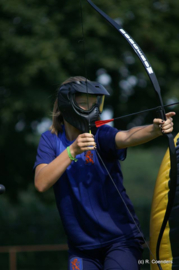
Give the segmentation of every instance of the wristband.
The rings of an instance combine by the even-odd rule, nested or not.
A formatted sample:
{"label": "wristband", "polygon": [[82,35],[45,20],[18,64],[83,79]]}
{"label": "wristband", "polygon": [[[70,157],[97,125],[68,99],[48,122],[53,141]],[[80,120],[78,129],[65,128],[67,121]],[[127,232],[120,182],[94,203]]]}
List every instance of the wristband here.
{"label": "wristband", "polygon": [[77,162],[79,160],[75,158],[71,155],[70,149],[69,145],[67,148],[67,152],[70,159],[71,160]]}

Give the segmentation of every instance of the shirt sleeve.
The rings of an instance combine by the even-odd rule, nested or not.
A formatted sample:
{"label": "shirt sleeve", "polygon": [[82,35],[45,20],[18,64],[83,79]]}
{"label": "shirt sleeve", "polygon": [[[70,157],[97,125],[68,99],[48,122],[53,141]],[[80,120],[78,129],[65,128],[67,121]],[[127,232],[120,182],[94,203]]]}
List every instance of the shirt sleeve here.
{"label": "shirt sleeve", "polygon": [[50,133],[52,132],[48,131],[44,133],[41,136],[37,150],[36,160],[34,165],[33,170],[35,169],[37,165],[42,164],[48,164],[56,158],[56,146],[55,148],[56,143],[56,139],[55,136],[57,135]]}
{"label": "shirt sleeve", "polygon": [[127,149],[117,149],[115,141],[115,137],[118,132],[120,132],[119,130],[108,125],[102,125],[98,130],[95,137],[97,145],[99,150],[105,158],[112,160],[113,159],[118,159],[122,161],[125,160],[127,153]]}

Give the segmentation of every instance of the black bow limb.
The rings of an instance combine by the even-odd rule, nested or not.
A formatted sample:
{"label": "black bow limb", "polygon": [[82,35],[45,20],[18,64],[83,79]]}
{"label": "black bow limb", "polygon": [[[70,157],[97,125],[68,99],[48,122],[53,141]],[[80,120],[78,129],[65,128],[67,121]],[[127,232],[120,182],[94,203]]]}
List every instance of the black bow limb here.
{"label": "black bow limb", "polygon": [[[161,119],[166,120],[165,111],[162,98],[161,93],[160,87],[156,76],[147,58],[141,49],[138,45],[124,29],[123,29],[112,19],[100,9],[90,0],[87,0],[88,3],[104,18],[123,36],[132,48],[137,55],[145,69],[151,81],[158,99],[160,106],[159,115]],[[170,154],[171,172],[170,170],[171,181],[169,194],[169,198],[164,218],[161,227],[157,243],[156,252],[156,258],[158,262],[159,260],[159,255],[160,245],[165,228],[170,215],[174,200],[176,191],[177,179],[177,161],[175,148],[173,135],[171,133],[169,134],[165,134],[168,140],[168,143]],[[162,270],[160,263],[157,263],[159,269]],[[153,255],[150,249],[149,247],[150,254]]]}

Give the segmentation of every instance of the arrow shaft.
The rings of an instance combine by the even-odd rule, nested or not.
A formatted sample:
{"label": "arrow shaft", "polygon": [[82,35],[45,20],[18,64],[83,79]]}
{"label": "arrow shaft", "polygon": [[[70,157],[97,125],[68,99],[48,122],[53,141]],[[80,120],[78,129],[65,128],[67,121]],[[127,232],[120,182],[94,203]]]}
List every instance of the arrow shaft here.
{"label": "arrow shaft", "polygon": [[[114,120],[116,120],[124,118],[131,116],[132,116],[144,113],[151,111],[158,110],[156,109],[161,109],[161,106],[156,106],[158,107],[155,107],[148,109],[137,112],[136,112],[126,115],[119,117],[114,118]],[[167,104],[169,105],[163,105],[163,107],[166,107],[173,106],[177,104],[179,104],[179,102],[175,102],[177,103]]]}

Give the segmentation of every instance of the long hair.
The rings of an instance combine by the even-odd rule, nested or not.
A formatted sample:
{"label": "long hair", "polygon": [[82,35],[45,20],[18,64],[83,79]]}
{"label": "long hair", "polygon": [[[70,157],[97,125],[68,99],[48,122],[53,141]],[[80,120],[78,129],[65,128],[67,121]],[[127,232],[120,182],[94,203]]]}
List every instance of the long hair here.
{"label": "long hair", "polygon": [[[52,124],[50,128],[51,133],[58,135],[59,132],[62,132],[62,125],[64,124],[63,117],[63,116],[59,110],[58,105],[58,98],[55,99],[52,115]],[[74,76],[76,77],[71,77],[64,81],[61,85],[61,86],[68,83],[80,81],[88,81],[85,77],[79,76]]]}

